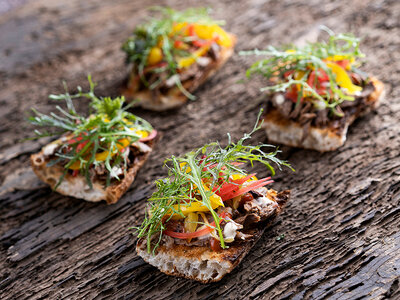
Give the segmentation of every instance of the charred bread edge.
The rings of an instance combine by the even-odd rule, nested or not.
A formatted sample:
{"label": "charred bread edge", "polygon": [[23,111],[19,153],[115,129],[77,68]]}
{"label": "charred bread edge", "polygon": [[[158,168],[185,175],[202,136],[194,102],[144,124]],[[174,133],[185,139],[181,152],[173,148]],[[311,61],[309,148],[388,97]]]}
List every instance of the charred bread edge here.
{"label": "charred bread edge", "polygon": [[[56,190],[58,193],[92,202],[98,202],[104,199],[109,204],[116,203],[127,190],[134,180],[137,173],[149,157],[151,150],[136,157],[131,167],[127,171],[126,175],[120,182],[115,182],[109,186],[106,187],[98,182],[93,182],[93,188],[90,189],[86,181],[85,177],[79,174],[75,177],[67,174]],[[39,153],[32,154],[30,158],[32,168],[35,173],[41,180],[49,185],[53,190],[64,170],[64,167],[57,165],[47,166],[48,161],[44,153],[45,145]],[[153,148],[153,140],[146,143],[151,148]],[[52,143],[56,143],[61,140],[57,140]]]}
{"label": "charred bread edge", "polygon": [[215,282],[221,280],[224,276],[232,271],[241,261],[260,238],[266,229],[271,226],[275,218],[279,215],[290,196],[290,191],[285,191],[286,198],[282,201],[277,201],[278,206],[273,215],[262,224],[262,228],[256,227],[254,237],[249,241],[243,241],[229,247],[229,248],[218,251],[212,251],[207,246],[201,246],[174,245],[172,249],[167,249],[163,244],[158,248],[155,255],[147,252],[146,242],[143,238],[138,241],[136,248],[137,253],[148,263],[156,267],[165,274],[199,281],[203,283]]}
{"label": "charred bread edge", "polygon": [[[303,132],[303,126],[295,121],[286,119],[275,109],[271,109],[264,117],[263,127],[266,131],[267,137],[271,142],[278,143],[290,146],[316,150],[322,152],[335,150],[344,144],[346,140],[346,136],[349,125],[351,125],[358,116],[351,116],[347,121],[343,128],[339,130],[327,127],[328,128],[319,128],[315,126],[310,126],[306,139],[302,140]],[[384,85],[381,81],[371,76],[371,81],[376,89],[367,99],[368,108],[360,115],[364,115],[377,107],[385,96]]]}
{"label": "charred bread edge", "polygon": [[[133,94],[128,88],[124,89],[122,93],[128,101],[139,99],[136,105],[149,110],[158,111],[162,111],[179,107],[187,102],[187,97],[181,92],[179,88],[175,86],[169,90],[167,95],[161,95],[154,101],[150,90],[144,90]],[[236,41],[235,35],[231,34],[230,35],[233,45],[230,47],[222,47],[221,50],[219,59],[212,64],[210,68],[206,68],[198,81],[194,85],[193,80],[189,80],[183,83],[184,87],[190,92],[193,92],[217,71],[222,67],[233,54]]]}

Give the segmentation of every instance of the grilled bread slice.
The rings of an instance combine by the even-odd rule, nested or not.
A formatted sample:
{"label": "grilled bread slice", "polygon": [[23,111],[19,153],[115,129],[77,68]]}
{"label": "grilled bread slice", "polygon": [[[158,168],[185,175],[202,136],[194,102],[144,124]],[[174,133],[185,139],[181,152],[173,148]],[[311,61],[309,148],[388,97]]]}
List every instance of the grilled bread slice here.
{"label": "grilled bread slice", "polygon": [[[290,191],[285,191],[278,193],[271,189],[266,192],[265,197],[270,200],[262,207],[262,211],[258,211],[257,209],[249,210],[248,215],[260,221],[249,225],[244,225],[243,236],[249,236],[249,238],[236,240],[233,243],[229,244],[229,248],[213,251],[207,246],[191,246],[183,244],[167,243],[162,243],[156,250],[155,254],[147,252],[147,244],[145,239],[140,239],[137,244],[136,248],[138,255],[142,257],[145,261],[167,274],[199,281],[203,283],[214,282],[221,280],[224,276],[232,271],[242,260],[260,238],[265,230],[272,224],[274,220],[281,212],[283,207],[289,199]],[[244,218],[248,217],[245,214]]]}

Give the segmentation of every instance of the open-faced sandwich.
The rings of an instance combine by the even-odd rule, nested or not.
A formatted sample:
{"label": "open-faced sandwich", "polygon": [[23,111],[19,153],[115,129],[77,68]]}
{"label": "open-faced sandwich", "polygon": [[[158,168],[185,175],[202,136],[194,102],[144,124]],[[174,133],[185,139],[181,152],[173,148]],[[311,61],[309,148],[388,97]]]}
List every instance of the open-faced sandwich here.
{"label": "open-faced sandwich", "polygon": [[184,11],[176,11],[170,8],[158,8],[162,16],[158,19],[153,19],[135,29],[132,36],[125,42],[122,48],[127,54],[127,62],[133,64],[126,88],[123,93],[127,100],[135,100],[136,104],[151,110],[160,111],[178,107],[184,104],[188,98],[194,99],[192,92],[225,63],[234,52],[235,37],[225,31],[218,25],[222,22],[214,21],[209,17],[207,9],[201,8],[191,8]]}
{"label": "open-faced sandwich", "polygon": [[260,145],[256,146],[244,145],[244,141],[251,136],[247,134],[236,143],[231,143],[223,149],[218,143],[207,144],[180,157],[173,157],[165,162],[170,176],[156,181],[157,190],[149,200],[149,207],[144,221],[138,231],[137,252],[144,260],[167,274],[197,280],[204,283],[218,281],[237,266],[282,209],[289,197],[290,191],[277,192],[264,186],[273,182],[270,177],[257,179],[255,173],[249,173],[243,168],[246,163],[260,163],[265,166],[274,174],[274,170],[270,164],[271,161],[279,166],[288,164],[275,157],[277,151],[270,153],[263,152],[262,147],[271,145]]}
{"label": "open-faced sandwich", "polygon": [[[58,106],[56,107],[60,114],[45,115],[34,110],[36,116],[30,118],[30,122],[39,126],[50,127],[54,131],[44,132],[36,131],[37,137],[61,135],[60,138],[47,145],[38,153],[31,155],[32,168],[39,178],[61,194],[75,197],[94,202],[105,200],[108,204],[115,203],[126,191],[133,181],[138,171],[147,159],[151,151],[156,132],[148,122],[128,112],[123,108],[124,98],[98,98],[93,94],[94,85],[89,76],[90,92],[84,93],[78,86],[78,93],[74,95],[67,93],[60,95],[51,95],[50,98],[56,100],[65,100],[67,107],[66,111]],[[77,113],[73,104],[73,98],[83,98],[90,99],[91,114],[86,118]]]}
{"label": "open-faced sandwich", "polygon": [[264,52],[259,50],[242,52],[241,54],[255,54],[269,57],[253,64],[247,72],[247,76],[254,74],[261,74],[270,81],[270,85],[260,90],[270,92],[270,98],[267,105],[267,110],[264,120],[264,127],[270,141],[297,147],[313,149],[323,152],[337,149],[344,144],[349,125],[358,117],[376,108],[379,104],[384,94],[384,87],[382,82],[358,69],[359,64],[358,59],[365,56],[359,50],[359,39],[349,34],[335,34],[327,29],[330,38],[325,42],[308,43],[305,47],[297,47],[291,46],[280,49],[269,47]]}

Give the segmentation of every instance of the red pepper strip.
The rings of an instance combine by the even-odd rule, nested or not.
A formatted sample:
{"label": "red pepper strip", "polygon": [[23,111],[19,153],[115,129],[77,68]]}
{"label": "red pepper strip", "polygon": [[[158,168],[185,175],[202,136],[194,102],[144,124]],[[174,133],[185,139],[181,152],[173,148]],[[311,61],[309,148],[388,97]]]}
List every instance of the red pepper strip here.
{"label": "red pepper strip", "polygon": [[175,40],[174,44],[174,48],[175,48],[179,49],[183,47],[184,43],[183,41],[179,40]]}
{"label": "red pepper strip", "polygon": [[268,180],[271,178],[268,178],[270,177],[255,181],[247,186],[244,187],[239,189],[240,190],[235,190],[231,192],[220,196],[223,202],[227,200],[232,199],[237,196],[241,195],[249,191],[254,190],[258,188],[262,187],[273,182],[273,180]]}
{"label": "red pepper strip", "polygon": [[90,140],[87,140],[83,142],[78,144],[76,148],[76,151],[77,153],[81,151],[86,145],[89,141]]}
{"label": "red pepper strip", "polygon": [[206,155],[202,155],[199,161],[199,164],[202,164],[204,160],[207,156]]}
{"label": "red pepper strip", "polygon": [[149,141],[153,139],[157,136],[157,132],[154,128],[153,130],[149,135],[149,136],[142,138],[139,139],[140,142],[145,142]]}
{"label": "red pepper strip", "polygon": [[349,60],[345,59],[345,60],[336,61],[335,63],[342,67],[342,68],[347,69],[349,64],[350,64]]}
{"label": "red pepper strip", "polygon": [[82,136],[78,136],[76,137],[71,139],[67,142],[69,145],[74,144],[82,140],[83,138]]}
{"label": "red pepper strip", "polygon": [[309,85],[312,87],[316,87],[317,93],[321,95],[327,94],[326,93],[326,87],[321,84],[324,82],[330,81],[329,80],[329,78],[327,74],[324,70],[320,69],[319,68],[317,79],[316,76],[316,72],[314,71],[311,72],[307,80],[308,85]]}
{"label": "red pepper strip", "polygon": [[195,46],[200,48],[206,45],[206,42],[204,41],[198,40],[194,40],[193,42],[192,40],[192,44]]}
{"label": "red pepper strip", "polygon": [[68,140],[67,142],[69,145],[74,144],[78,142],[82,141],[83,137],[82,135],[86,136],[89,134],[86,132],[82,132],[84,133],[80,133],[79,136],[74,137]]}
{"label": "red pepper strip", "polygon": [[291,71],[286,71],[283,76],[286,78],[287,78],[294,73],[294,70],[289,70]]}
{"label": "red pepper strip", "polygon": [[234,190],[239,188],[239,186],[257,174],[255,173],[251,174],[249,174],[249,175],[243,178],[229,181],[231,182],[226,182],[219,186],[213,188],[213,191],[219,196],[233,191]]}
{"label": "red pepper strip", "polygon": [[72,175],[74,177],[76,177],[79,173],[79,169],[75,170],[73,170]]}
{"label": "red pepper strip", "polygon": [[188,27],[188,36],[195,36],[194,25],[195,24],[189,24]]}
{"label": "red pepper strip", "polygon": [[[290,100],[294,103],[297,103],[298,97],[298,93],[296,85],[292,86],[287,90],[285,94],[285,98],[289,99]],[[301,97],[300,102],[302,99]]]}
{"label": "red pepper strip", "polygon": [[[167,235],[175,238],[184,239],[189,239],[202,236],[207,234],[211,232],[215,229],[215,223],[214,221],[209,225],[211,226],[207,226],[203,229],[190,233],[182,233],[169,230],[166,230],[162,232]],[[227,213],[223,212],[224,213],[221,213],[219,217],[221,218],[220,222],[220,224],[223,220],[227,215]]]}

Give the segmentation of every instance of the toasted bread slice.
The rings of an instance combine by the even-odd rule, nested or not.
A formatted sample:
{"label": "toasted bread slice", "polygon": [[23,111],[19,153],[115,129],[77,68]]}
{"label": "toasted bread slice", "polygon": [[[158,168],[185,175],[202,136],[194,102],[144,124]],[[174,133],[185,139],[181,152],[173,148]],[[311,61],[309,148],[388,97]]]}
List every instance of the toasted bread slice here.
{"label": "toasted bread slice", "polygon": [[[186,103],[188,99],[177,86],[172,87],[166,94],[160,94],[156,96],[153,96],[151,91],[147,89],[138,91],[136,91],[128,83],[128,87],[122,91],[122,93],[128,101],[137,101],[135,105],[140,106],[146,109],[156,111],[162,111],[179,107]],[[231,38],[233,43],[232,47],[222,47],[217,60],[209,64],[202,72],[196,80],[189,79],[181,83],[184,88],[191,93],[193,92],[218,70],[221,68],[234,53],[234,46],[237,38],[231,34]]]}
{"label": "toasted bread slice", "polygon": [[[92,188],[89,187],[87,183],[86,178],[79,174],[77,176],[67,173],[57,188],[56,191],[63,195],[70,196],[92,202],[98,202],[104,199],[109,204],[116,203],[128,189],[134,180],[137,173],[148,158],[152,149],[153,141],[146,142],[147,148],[147,152],[143,152],[139,155],[134,157],[134,161],[129,164],[127,171],[123,179],[119,181],[115,180],[107,187],[104,182],[98,181],[92,181]],[[63,174],[65,170],[63,166],[57,164],[50,166],[48,166],[50,156],[54,153],[54,150],[58,144],[63,143],[63,138],[62,138],[47,145],[38,153],[31,155],[30,159],[33,170],[40,179],[54,189],[60,178]]]}
{"label": "toasted bread slice", "polygon": [[303,137],[304,130],[302,125],[296,121],[288,119],[281,115],[277,109],[273,108],[268,111],[264,118],[263,127],[266,131],[268,139],[272,142],[286,145],[296,147],[316,150],[322,152],[335,150],[345,144],[348,127],[353,123],[356,118],[365,114],[376,108],[380,103],[385,95],[383,83],[372,76],[371,81],[375,88],[374,92],[369,95],[365,102],[366,106],[362,108],[358,114],[354,114],[347,116],[344,125],[339,128],[335,128],[329,125],[323,128],[312,126],[308,129],[307,136]]}
{"label": "toasted bread slice", "polygon": [[232,271],[242,260],[260,238],[267,227],[271,225],[276,216],[281,212],[283,207],[289,199],[290,191],[285,191],[278,193],[273,190],[268,190],[266,197],[277,204],[270,210],[266,219],[254,227],[246,228],[241,232],[252,235],[251,239],[247,240],[236,240],[232,243],[228,244],[229,248],[216,251],[211,250],[208,246],[193,246],[174,244],[170,246],[162,244],[156,249],[156,254],[148,253],[146,240],[142,239],[138,241],[136,249],[138,254],[147,262],[166,274],[196,280],[204,283],[220,281],[224,276]]}

